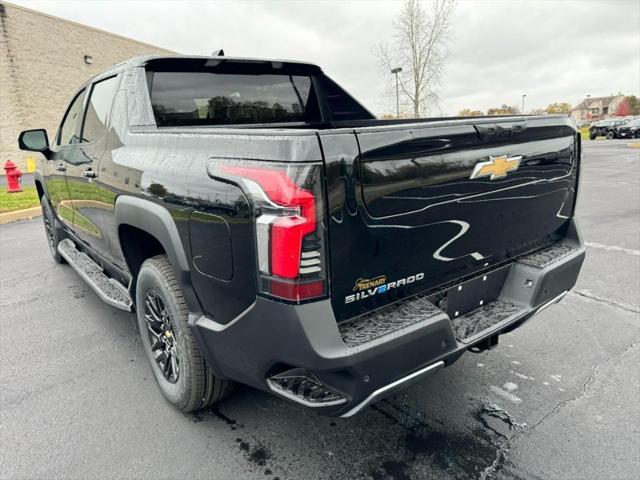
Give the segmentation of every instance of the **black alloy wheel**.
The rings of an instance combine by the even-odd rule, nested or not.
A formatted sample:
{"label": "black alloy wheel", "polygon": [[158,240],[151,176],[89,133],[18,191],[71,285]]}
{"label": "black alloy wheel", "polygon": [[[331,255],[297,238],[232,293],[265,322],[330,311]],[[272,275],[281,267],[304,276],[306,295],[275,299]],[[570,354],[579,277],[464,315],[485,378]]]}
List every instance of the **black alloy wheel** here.
{"label": "black alloy wheel", "polygon": [[189,323],[189,311],[176,274],[166,255],[158,255],[144,261],[138,273],[135,290],[137,323],[141,337],[143,348],[158,386],[165,398],[178,409],[184,412],[196,411],[217,402],[231,391],[232,384],[229,380],[216,376],[205,360]]}
{"label": "black alloy wheel", "polygon": [[146,321],[148,334],[154,359],[158,365],[165,379],[171,383],[176,383],[180,373],[180,348],[175,336],[174,331],[168,311],[162,299],[154,289],[147,290],[145,301],[144,316]]}

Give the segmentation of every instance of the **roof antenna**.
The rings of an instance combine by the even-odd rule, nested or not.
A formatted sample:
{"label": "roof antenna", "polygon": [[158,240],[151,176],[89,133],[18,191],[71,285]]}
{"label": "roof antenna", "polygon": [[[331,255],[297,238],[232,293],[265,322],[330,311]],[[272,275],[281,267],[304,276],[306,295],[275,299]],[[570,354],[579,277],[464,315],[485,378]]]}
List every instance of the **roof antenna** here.
{"label": "roof antenna", "polygon": [[212,52],[211,56],[225,56],[224,51],[223,49],[219,49]]}

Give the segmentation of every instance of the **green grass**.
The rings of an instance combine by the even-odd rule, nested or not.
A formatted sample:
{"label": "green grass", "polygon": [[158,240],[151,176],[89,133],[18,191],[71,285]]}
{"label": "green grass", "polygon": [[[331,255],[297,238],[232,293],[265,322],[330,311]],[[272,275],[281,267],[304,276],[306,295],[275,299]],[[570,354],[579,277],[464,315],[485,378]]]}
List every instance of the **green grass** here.
{"label": "green grass", "polygon": [[5,213],[28,208],[39,206],[40,202],[38,196],[35,186],[24,186],[22,192],[16,193],[8,193],[6,187],[0,187],[0,213]]}

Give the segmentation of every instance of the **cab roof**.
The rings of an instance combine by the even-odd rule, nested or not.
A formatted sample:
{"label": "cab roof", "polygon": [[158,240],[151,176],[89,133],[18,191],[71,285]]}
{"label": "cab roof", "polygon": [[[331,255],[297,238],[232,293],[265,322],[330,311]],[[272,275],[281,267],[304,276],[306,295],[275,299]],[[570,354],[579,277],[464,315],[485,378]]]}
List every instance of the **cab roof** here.
{"label": "cab roof", "polygon": [[315,73],[322,73],[321,68],[317,65],[312,63],[288,60],[276,59],[265,59],[253,58],[220,56],[210,56],[178,55],[172,54],[170,55],[152,55],[135,57],[126,62],[128,67],[154,67],[151,69],[174,67],[182,65],[200,65],[205,68],[213,68],[224,65],[234,64],[239,65],[243,64],[248,66],[251,65],[257,66],[261,65],[276,70],[281,69],[301,71],[307,71],[312,74]]}

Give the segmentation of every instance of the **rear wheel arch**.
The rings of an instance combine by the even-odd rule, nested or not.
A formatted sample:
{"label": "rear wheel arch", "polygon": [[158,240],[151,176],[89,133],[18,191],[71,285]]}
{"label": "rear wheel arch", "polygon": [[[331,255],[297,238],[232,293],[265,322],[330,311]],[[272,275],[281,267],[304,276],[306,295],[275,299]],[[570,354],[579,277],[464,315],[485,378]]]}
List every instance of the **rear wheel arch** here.
{"label": "rear wheel arch", "polygon": [[145,231],[137,227],[127,224],[122,224],[118,226],[118,237],[121,249],[130,272],[135,283],[141,267],[145,260],[154,256],[166,254],[163,246],[157,238]]}
{"label": "rear wheel arch", "polygon": [[119,243],[132,277],[132,289],[135,289],[135,283],[137,276],[144,261],[155,256],[165,254],[173,268],[182,290],[189,310],[195,313],[200,312],[201,308],[191,284],[191,275],[188,260],[175,221],[168,210],[162,206],[148,200],[136,197],[119,196],[115,204],[115,226],[117,230]]}

